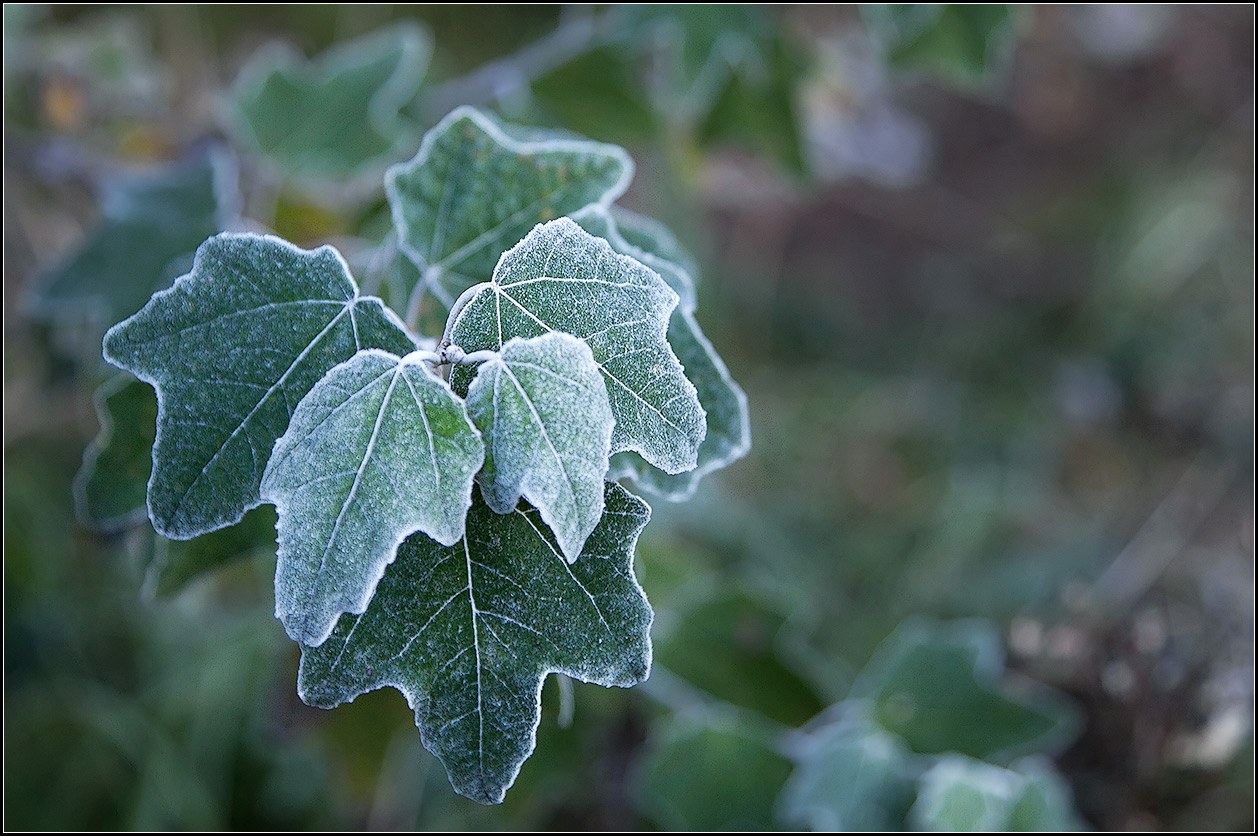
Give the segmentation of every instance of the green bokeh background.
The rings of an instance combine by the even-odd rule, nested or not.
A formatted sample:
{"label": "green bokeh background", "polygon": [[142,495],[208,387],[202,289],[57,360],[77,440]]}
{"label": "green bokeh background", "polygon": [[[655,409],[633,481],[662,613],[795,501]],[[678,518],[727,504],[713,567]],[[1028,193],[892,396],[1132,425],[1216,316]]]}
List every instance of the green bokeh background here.
{"label": "green bokeh background", "polygon": [[[96,424],[91,392],[104,375],[91,329],[30,318],[24,304],[44,271],[78,246],[97,215],[94,186],[120,166],[173,158],[220,131],[217,102],[251,52],[270,38],[288,39],[309,55],[404,16],[423,20],[435,37],[431,81],[455,80],[572,22],[580,8],[486,6],[5,7],[4,304],[5,827],[21,829],[412,828],[681,828],[733,800],[755,806],[754,786],[782,779],[780,759],[747,765],[697,744],[693,762],[667,761],[684,778],[693,819],[668,798],[668,772],[644,772],[664,740],[705,737],[713,710],[747,736],[799,725],[842,698],[875,649],[908,616],[985,618],[1005,637],[1012,669],[1070,695],[1085,723],[1079,739],[1055,758],[1094,828],[1252,828],[1254,337],[1253,8],[1023,8],[981,75],[949,73],[962,47],[915,42],[878,58],[883,19],[849,9],[789,7],[768,11],[771,84],[736,76],[701,118],[680,118],[668,83],[640,84],[650,61],[605,48],[585,52],[489,102],[505,117],[625,144],[639,168],[624,205],[665,221],[700,261],[699,320],[751,400],[753,451],[743,462],[706,479],[688,504],[651,501],[656,513],[639,546],[638,571],[655,609],[656,678],[629,692],[575,684],[572,724],[561,722],[559,684],[547,682],[537,749],[501,807],[484,807],[452,794],[440,764],[423,750],[402,696],[384,690],[328,713],[304,706],[295,695],[297,652],[272,616],[273,555],[253,556],[171,591],[144,585],[152,534],[96,535],[76,521],[70,485]],[[243,159],[245,212],[303,246],[376,237],[382,199],[274,183]],[[771,793],[739,822],[770,824]]]}

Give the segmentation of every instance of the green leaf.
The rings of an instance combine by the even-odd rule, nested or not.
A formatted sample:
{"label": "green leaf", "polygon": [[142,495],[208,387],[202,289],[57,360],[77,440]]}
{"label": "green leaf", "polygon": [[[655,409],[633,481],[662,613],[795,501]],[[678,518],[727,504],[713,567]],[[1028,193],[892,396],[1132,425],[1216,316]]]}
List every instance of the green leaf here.
{"label": "green leaf", "polygon": [[918,799],[910,812],[910,825],[913,830],[959,832],[1002,831],[1012,812],[1014,799],[1023,785],[1017,775],[1011,771],[963,756],[949,755],[942,758],[922,775]]}
{"label": "green leaf", "polygon": [[649,671],[651,610],[633,575],[632,558],[637,537],[650,516],[646,504],[614,484],[607,485],[605,517],[587,541],[583,557],[570,567],[535,510],[523,505],[509,516],[496,514],[477,498],[468,514],[466,539],[449,548],[419,534],[406,539],[363,615],[342,617],[330,638],[317,648],[303,648],[298,692],[308,704],[328,709],[372,690],[391,685],[404,693],[414,711],[424,745],[441,759],[457,792],[483,803],[499,803],[534,746],[543,678],[552,671],[605,686],[630,686],[644,679]]}
{"label": "green leaf", "polygon": [[802,51],[783,36],[768,39],[759,49],[759,70],[753,74],[735,74],[714,101],[696,135],[707,146],[735,146],[751,152],[761,152],[774,157],[786,171],[799,175],[805,174],[806,168],[800,133],[801,122],[796,109],[796,92],[804,80],[804,65],[800,57]]}
{"label": "green leaf", "polygon": [[1007,830],[1017,832],[1073,832],[1087,829],[1076,811],[1071,792],[1065,780],[1048,760],[1041,758],[1026,758],[1012,765],[1012,769],[1021,775],[1025,780],[1023,787],[1015,797],[1006,826]]}
{"label": "green leaf", "polygon": [[960,756],[949,755],[942,758],[921,776],[918,798],[910,813],[909,825],[918,830],[949,831],[1062,832],[1085,829],[1074,808],[1069,788],[1050,763],[1042,759],[1025,759],[1007,769]]}
{"label": "green leaf", "polygon": [[[575,335],[588,343],[603,375],[615,420],[611,451],[634,450],[655,466],[673,474],[696,467],[699,446],[705,433],[704,414],[692,385],[666,340],[667,323],[678,298],[655,272],[629,257],[617,255],[606,242],[587,233],[569,219],[563,218],[537,227],[501,258],[492,280],[466,292],[447,326],[447,339],[467,351],[499,350],[510,337],[531,337],[554,330]],[[464,386],[470,373],[457,368],[451,379],[457,392]]]}
{"label": "green leaf", "polygon": [[1005,4],[870,4],[861,8],[874,32],[883,43],[889,65],[895,68],[925,72],[962,87],[976,87],[988,82],[1001,66],[1013,41],[1013,9]]}
{"label": "green leaf", "polygon": [[98,388],[94,399],[101,430],[84,451],[83,464],[75,478],[73,486],[77,514],[82,522],[100,531],[111,532],[123,530],[146,520],[145,492],[152,465],[152,448],[156,433],[157,403],[152,387],[127,375],[117,375]]}
{"label": "green leaf", "polygon": [[696,468],[679,474],[670,474],[651,464],[634,452],[619,453],[612,461],[613,478],[633,478],[638,485],[667,500],[682,501],[693,495],[702,477],[744,457],[751,448],[749,413],[746,395],[730,374],[725,364],[701,330],[691,313],[679,310],[674,312],[669,324],[668,341],[684,368],[687,379],[695,386],[699,402],[705,412],[706,432],[698,451]]}
{"label": "green leaf", "polygon": [[187,539],[238,521],[245,511],[260,504],[259,484],[275,441],[284,433],[295,406],[329,369],[370,346],[406,355],[415,347],[394,316],[375,299],[361,297],[341,257],[331,246],[308,252],[274,237],[224,233],[200,246],[191,272],[104,336],[104,358],[156,387],[158,400],[158,422],[148,494],[149,515],[159,533],[174,539]]}
{"label": "green leaf", "polygon": [[914,768],[910,753],[899,739],[876,726],[858,709],[846,711],[841,719],[814,731],[801,741],[797,756],[798,764],[784,790],[782,801],[783,814],[791,821],[804,824],[813,831],[885,831],[901,829],[914,796]]}
{"label": "green leaf", "polygon": [[514,138],[495,122],[474,109],[462,106],[448,115],[426,135],[414,160],[391,167],[386,176],[386,188],[401,248],[421,270],[423,292],[432,292],[447,309],[466,288],[489,279],[501,254],[522,239],[535,224],[578,211],[591,203],[608,205],[624,192],[633,174],[633,163],[621,148],[585,140],[552,138],[530,139]]}
{"label": "green leaf", "polygon": [[408,20],[334,48],[308,63],[287,44],[274,43],[256,53],[237,79],[229,99],[229,125],[242,144],[270,158],[286,170],[301,177],[343,179],[365,170],[376,169],[411,148],[418,134],[417,125],[399,115],[399,109],[416,97],[430,54],[430,35],[416,24]]}
{"label": "green leaf", "polygon": [[639,768],[636,796],[643,811],[663,830],[682,831],[775,830],[774,813],[776,799],[790,772],[790,763],[761,739],[741,729],[733,721],[705,723],[681,719],[662,732],[645,754]]}
{"label": "green leaf", "polygon": [[[750,426],[746,396],[735,381],[694,318],[695,292],[691,273],[682,265],[691,261],[677,242],[663,227],[651,220],[620,210],[614,214],[601,207],[589,207],[572,218],[589,232],[607,240],[615,251],[632,257],[655,270],[682,299],[670,317],[667,336],[670,346],[683,366],[686,377],[695,386],[700,404],[706,414],[706,432],[698,453],[696,468],[679,474],[669,474],[653,466],[635,452],[620,452],[613,458],[611,470],[614,478],[634,478],[638,485],[669,500],[680,501],[692,496],[702,477],[743,457],[750,450]],[[626,222],[631,233],[642,246],[630,242],[622,233],[621,225]]]}
{"label": "green leaf", "polygon": [[264,505],[247,512],[239,523],[187,541],[171,540],[149,531],[147,550],[144,554],[144,589],[147,594],[164,597],[177,594],[192,582],[218,569],[253,557],[274,556],[275,548],[276,514],[273,508]]}
{"label": "green leaf", "polygon": [[[679,310],[694,311],[697,302],[692,270],[682,266],[684,255],[679,245],[663,227],[646,218],[618,209],[614,212],[601,205],[593,205],[569,216],[586,231],[607,241],[616,252],[633,258],[657,272],[679,297]],[[622,234],[621,220],[629,217],[640,243],[633,243]]]}
{"label": "green leaf", "polygon": [[[707,601],[692,597],[665,611],[673,615],[673,624],[663,620],[655,632],[655,657],[666,670],[684,672],[685,681],[722,702],[744,708],[787,726],[797,726],[816,714],[825,706],[812,687],[784,662],[783,636],[787,629],[784,617],[744,594],[727,590]],[[683,556],[675,559],[686,567],[690,581],[694,582],[697,568]],[[648,564],[648,572],[657,566]]]}
{"label": "green leaf", "polygon": [[954,751],[981,759],[1004,759],[1018,754],[1055,749],[1070,741],[1077,730],[1077,719],[1071,705],[1060,695],[1042,686],[1032,689],[1028,682],[1016,689],[1004,681],[1002,644],[994,626],[982,621],[960,621],[944,624],[910,619],[883,643],[854,685],[850,696],[870,700],[873,720],[892,733],[900,735],[914,752],[932,754]]}
{"label": "green leaf", "polygon": [[327,638],[342,613],[362,613],[403,538],[419,531],[448,546],[463,538],[465,514],[470,506],[473,480],[484,459],[484,447],[459,398],[414,355],[404,358],[370,348],[329,371],[298,404],[285,433],[276,443],[261,483],[260,498],[276,505],[279,513],[276,582],[276,614],[293,640],[315,647]]}
{"label": "green leaf", "polygon": [[468,412],[485,437],[485,465],[481,478],[481,493],[491,509],[500,514],[512,513],[522,496],[539,511],[570,563],[578,557],[587,538],[603,516],[604,478],[607,472],[614,421],[605,385],[588,344],[568,334],[549,333],[533,339],[509,339],[497,357],[481,364],[467,394]]}
{"label": "green leaf", "polygon": [[57,320],[91,318],[102,328],[136,312],[155,291],[166,288],[191,261],[191,255],[200,243],[233,220],[237,209],[235,163],[228,153],[215,148],[207,152],[184,161],[131,174],[106,183],[101,198],[101,220],[83,242],[65,261],[51,269],[28,303],[31,313],[42,318]]}
{"label": "green leaf", "polygon": [[[678,266],[692,278],[698,278],[698,262],[665,225],[654,219],[623,208],[619,206],[612,206],[609,211],[618,233],[628,244],[665,262]],[[684,300],[685,295],[680,289],[674,288]]]}

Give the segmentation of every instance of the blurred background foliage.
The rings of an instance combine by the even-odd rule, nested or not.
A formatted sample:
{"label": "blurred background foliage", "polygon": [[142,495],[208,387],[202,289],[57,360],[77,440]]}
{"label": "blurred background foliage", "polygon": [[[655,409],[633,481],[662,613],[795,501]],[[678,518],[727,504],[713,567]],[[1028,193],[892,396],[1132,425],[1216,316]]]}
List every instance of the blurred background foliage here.
{"label": "blurred background foliage", "polygon": [[[1253,7],[698,7],[4,6],[4,302],[5,826],[22,829],[261,828],[1252,828],[1254,539]],[[548,681],[537,750],[503,805],[487,809],[454,795],[396,691],[377,692],[330,713],[304,707],[294,693],[297,653],[272,618],[273,520],[263,512],[204,542],[169,544],[123,513],[103,521],[83,506],[93,495],[126,506],[143,472],[111,488],[74,475],[99,425],[92,392],[112,375],[99,359],[99,333],[178,273],[187,249],[221,225],[274,231],[304,246],[334,242],[384,295],[404,265],[388,247],[382,166],[413,154],[421,132],[461,102],[493,109],[507,119],[625,144],[639,167],[625,204],[667,222],[699,261],[701,323],[751,398],[753,452],[679,506],[658,500],[637,561],[656,614],[654,676],[630,692]],[[326,74],[298,69],[278,94],[254,95],[238,76],[273,70],[276,40],[309,57],[336,48]],[[196,187],[197,162],[233,146],[240,201]],[[343,46],[403,19],[421,51],[405,58]],[[107,382],[110,413],[152,415],[142,388]],[[382,153],[361,170],[310,153],[341,143]],[[376,98],[396,62],[427,73]],[[340,112],[367,114],[372,131],[326,131]],[[310,103],[325,105],[314,131],[297,130]]]}

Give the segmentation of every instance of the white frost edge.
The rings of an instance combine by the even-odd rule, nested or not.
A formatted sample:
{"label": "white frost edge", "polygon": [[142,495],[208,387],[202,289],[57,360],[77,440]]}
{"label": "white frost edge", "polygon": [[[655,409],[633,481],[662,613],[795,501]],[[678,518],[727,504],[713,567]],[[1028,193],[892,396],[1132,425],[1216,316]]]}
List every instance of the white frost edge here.
{"label": "white frost edge", "polygon": [[[597,217],[606,223],[608,230],[607,241],[618,254],[629,256],[658,273],[662,272],[656,266],[663,264],[673,268],[680,274],[687,292],[684,296],[674,288],[679,297],[679,307],[690,314],[697,308],[697,291],[692,271],[682,265],[664,258],[635,245],[624,238],[620,231],[618,222],[610,207],[599,204],[591,204],[567,216],[580,224],[577,219],[585,217]],[[643,220],[657,225],[657,222],[644,216],[637,216]]]}
{"label": "white frost edge", "polygon": [[385,193],[390,206],[394,229],[397,233],[399,247],[421,272],[427,267],[427,259],[410,244],[406,233],[407,227],[402,208],[403,199],[395,182],[399,176],[424,165],[428,161],[436,140],[458,120],[468,119],[500,146],[510,152],[535,155],[555,151],[595,155],[600,154],[616,159],[621,165],[621,177],[609,187],[593,205],[609,206],[626,191],[635,173],[635,164],[621,146],[589,140],[552,139],[524,141],[513,138],[503,131],[498,124],[475,108],[468,105],[462,105],[450,112],[425,134],[415,155],[411,160],[390,166],[385,175]]}
{"label": "white frost edge", "polygon": [[[432,52],[432,36],[427,27],[414,20],[404,19],[350,41],[334,45],[316,56],[308,58],[290,41],[270,40],[252,54],[216,106],[218,121],[228,132],[261,156],[269,170],[306,180],[320,179],[318,175],[293,172],[267,155],[239,105],[241,98],[256,98],[270,75],[275,72],[298,73],[316,72],[322,78],[362,62],[360,54],[371,55],[376,42],[397,38],[401,47],[401,55],[393,72],[382,86],[373,93],[368,105],[368,114],[373,126],[386,135],[400,121],[398,112],[416,93],[427,71]],[[347,177],[350,182],[376,176],[371,170],[411,137],[404,125],[391,149],[377,157],[360,161],[361,174]]]}
{"label": "white frost edge", "polygon": [[627,226],[636,227],[642,234],[662,240],[665,247],[674,251],[678,258],[672,259],[657,253],[651,253],[657,258],[674,264],[689,274],[693,280],[698,281],[699,264],[691,252],[681,242],[668,226],[657,219],[621,206],[614,205],[609,208],[609,214],[619,231],[621,227]]}
{"label": "white frost edge", "polygon": [[684,483],[671,489],[647,480],[641,470],[631,462],[612,471],[614,479],[631,478],[640,487],[667,501],[680,502],[690,499],[696,492],[701,479],[708,474],[724,468],[746,456],[751,450],[749,403],[745,392],[729,373],[728,368],[690,313],[683,310],[679,313],[691,322],[696,340],[712,361],[720,379],[733,392],[737,405],[740,430],[738,439],[726,454],[698,464],[695,468],[682,474],[662,474],[671,482],[675,476],[683,475],[687,477]]}
{"label": "white frost edge", "polygon": [[[427,536],[446,547],[453,546],[464,538],[467,514],[472,504],[472,491],[476,488],[474,480],[470,480],[457,535],[448,542],[434,534],[420,529],[409,529],[390,538],[392,543],[383,550],[384,559],[369,563],[367,574],[368,582],[362,595],[348,609],[336,614],[315,640],[289,635],[296,642],[313,647],[321,646],[332,633],[342,614],[360,615],[364,613],[388,567],[395,561],[400,544],[412,534],[421,531]],[[369,348],[360,350],[351,357],[326,372],[325,377],[365,356],[375,357],[395,364],[399,368],[394,374],[404,374],[404,369],[414,367],[443,386],[457,403],[463,404],[463,400],[439,377],[433,374],[414,353],[401,357],[380,349]],[[271,503],[276,507],[277,519],[287,515],[288,503],[284,498],[271,492],[266,485],[281,444],[288,441],[292,423],[278,439],[273,446],[259,486],[260,503]],[[285,617],[290,611],[281,611],[279,597],[276,596],[275,616],[288,631]],[[464,417],[475,436],[482,441],[482,465],[483,461],[483,438],[480,431],[466,414],[464,408]],[[279,579],[280,564],[283,558],[277,546],[276,571],[276,584]],[[304,400],[304,396],[294,409],[294,416]],[[481,469],[479,464],[473,471],[473,475]]]}
{"label": "white frost edge", "polygon": [[385,314],[408,338],[412,339],[399,318],[391,309],[375,297],[362,297],[345,259],[335,247],[327,244],[311,250],[303,249],[275,235],[246,232],[223,232],[211,237],[197,248],[191,271],[176,278],[172,286],[158,292],[136,313],[108,329],[102,340],[102,357],[111,364],[128,372],[154,388],[158,403],[158,413],[155,439],[153,445],[153,468],[146,488],[146,507],[148,516],[156,532],[170,539],[186,540],[239,523],[247,512],[263,504],[263,500],[255,494],[234,517],[221,520],[207,528],[186,530],[170,529],[157,521],[152,508],[152,491],[158,470],[157,451],[164,437],[163,425],[167,412],[162,385],[155,376],[125,366],[107,350],[107,345],[112,335],[149,309],[155,299],[170,295],[197,278],[206,246],[212,242],[228,239],[280,245],[301,257],[314,259],[330,253],[339,265],[351,296],[345,303],[346,307],[357,306],[359,302],[377,301]]}
{"label": "white frost edge", "polygon": [[785,818],[803,823],[816,832],[832,832],[850,829],[836,811],[826,806],[823,800],[815,800],[815,794],[824,786],[826,775],[810,759],[825,757],[828,749],[838,741],[859,748],[862,762],[875,758],[886,761],[901,756],[907,765],[913,756],[904,744],[869,719],[866,708],[861,701],[846,701],[835,704],[842,712],[838,719],[810,733],[795,732],[796,738],[788,742],[789,756],[797,763],[783,788],[779,801],[780,808]]}
{"label": "white frost edge", "polygon": [[[651,628],[654,623],[655,613],[638,579],[634,566],[637,544],[641,533],[649,523],[652,511],[647,502],[622,487],[616,487],[640,505],[641,522],[628,538],[628,570],[626,574],[632,585],[632,591],[638,594],[646,608],[644,673],[641,678],[633,681],[602,681],[584,676],[573,669],[545,666],[538,675],[538,682],[535,692],[532,726],[526,750],[505,781],[500,792],[490,803],[501,803],[518,777],[520,770],[536,749],[536,734],[541,721],[542,694],[547,675],[562,674],[581,682],[606,687],[631,688],[649,679],[653,662],[653,643],[651,639]],[[419,705],[424,696],[422,691],[412,691],[408,686],[389,678],[339,700],[328,709],[354,701],[358,696],[390,686],[403,694],[416,718],[416,724],[424,748],[445,765],[439,753],[430,746],[419,723]],[[299,698],[308,705],[304,683],[304,666],[299,666],[297,689]],[[451,775],[446,769],[447,779]]]}
{"label": "white frost edge", "polygon": [[[667,339],[668,324],[680,301],[680,297],[653,269],[630,256],[616,252],[605,239],[587,232],[567,215],[551,221],[537,224],[522,240],[501,255],[494,269],[492,280],[468,288],[455,302],[443,333],[442,344],[449,345],[454,333],[471,303],[486,291],[500,292],[499,287],[511,288],[513,284],[502,284],[499,277],[503,262],[510,256],[548,228],[560,230],[560,234],[578,234],[591,240],[595,247],[603,246],[611,257],[635,269],[640,268],[645,271],[650,284],[642,286],[661,290],[671,297],[671,303],[665,306],[661,320],[663,327],[656,333],[682,372],[683,388],[688,388],[698,407],[703,420],[703,431],[695,447],[695,464],[670,474],[687,473],[697,465],[698,451],[707,433],[707,414],[698,398],[697,389],[685,374],[685,369]],[[629,450],[637,453],[649,461],[648,453],[636,445],[617,448],[613,445],[611,455]],[[565,278],[553,277],[542,277],[562,282]],[[667,474],[665,468],[653,464]],[[565,333],[554,329],[550,332]],[[602,374],[603,365],[598,364]]]}
{"label": "white frost edge", "polygon": [[93,395],[93,407],[98,418],[99,430],[84,450],[81,465],[72,482],[72,490],[75,513],[80,523],[87,527],[107,533],[114,533],[133,527],[148,519],[147,506],[138,508],[125,515],[95,519],[91,516],[86,492],[87,486],[95,472],[96,463],[100,455],[108,446],[112,438],[114,426],[106,404],[108,399],[121,391],[133,382],[132,376],[125,373],[114,375],[99,386]]}
{"label": "white frost edge", "polygon": [[[483,363],[469,387],[467,395],[471,396],[471,387],[476,385],[485,369],[499,366],[509,371],[510,361],[506,356],[513,348],[534,345],[541,341],[551,342],[555,340],[575,345],[593,365],[606,395],[606,384],[587,342],[565,332],[551,331],[545,334],[530,338],[512,337],[501,348],[492,359]],[[560,547],[560,552],[569,564],[574,564],[583,552],[585,543],[601,521],[606,509],[605,500],[606,488],[598,495],[598,517],[594,525],[581,539],[571,555],[562,545],[550,508],[539,505],[530,494],[529,477],[535,473],[529,468],[520,483],[511,486],[517,508],[521,498],[526,499],[539,513]],[[610,433],[614,432],[615,418],[610,412],[610,400],[608,408],[611,425],[609,432],[609,451],[604,458],[610,462]],[[607,481],[608,467],[603,468],[603,482]]]}
{"label": "white frost edge", "polygon": [[[977,790],[984,803],[982,817],[976,824],[976,831],[999,829],[1003,823],[1001,813],[1007,818],[1019,792],[1028,781],[1025,777],[1006,769],[961,755],[948,754],[926,770],[919,780],[919,795],[910,810],[908,820],[915,829],[925,829],[928,822],[937,818],[950,790],[955,787],[971,788]],[[1009,808],[1002,811],[1000,806],[1003,802]]]}

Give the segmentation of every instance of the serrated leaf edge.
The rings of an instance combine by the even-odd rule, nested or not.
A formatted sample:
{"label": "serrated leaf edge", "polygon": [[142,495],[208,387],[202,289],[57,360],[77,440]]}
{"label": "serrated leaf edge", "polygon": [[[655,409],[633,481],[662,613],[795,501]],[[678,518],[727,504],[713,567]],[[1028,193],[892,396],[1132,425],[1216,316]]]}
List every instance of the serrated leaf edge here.
{"label": "serrated leaf edge", "polygon": [[[235,516],[210,529],[190,532],[174,532],[160,526],[152,508],[152,491],[157,471],[156,453],[163,437],[163,420],[167,413],[164,395],[156,377],[124,366],[107,350],[111,335],[130,322],[148,307],[147,302],[144,308],[107,330],[102,340],[102,355],[108,362],[131,373],[138,379],[152,386],[157,396],[158,408],[157,428],[153,446],[153,469],[146,487],[146,512],[156,531],[169,539],[186,540],[238,523],[246,513],[264,503],[260,498],[250,499]],[[390,321],[414,343],[413,337],[397,315],[377,297],[360,295],[359,288],[343,255],[333,245],[323,245],[311,250],[304,249],[278,236],[248,232],[221,233],[207,240],[226,235],[232,238],[277,244],[303,257],[315,257],[325,252],[333,256],[341,268],[354,296],[345,303],[345,309],[353,308],[361,302],[377,301],[385,318]],[[154,294],[150,300],[171,295],[184,284],[193,280],[202,259],[203,244],[198,249],[191,270],[176,279],[172,286]],[[286,377],[314,343],[311,342],[285,372]],[[256,410],[256,406],[236,428],[228,440],[234,437]],[[263,399],[270,396],[277,384],[273,384]],[[215,457],[223,451],[221,445]],[[326,330],[315,338],[320,339]]]}
{"label": "serrated leaf edge", "polygon": [[[497,795],[485,798],[490,803],[500,803],[517,779],[520,771],[536,749],[537,730],[540,726],[542,695],[547,677],[553,674],[563,674],[579,681],[607,687],[630,688],[649,679],[653,662],[653,646],[651,635],[655,614],[633,568],[637,544],[641,533],[649,523],[653,511],[645,500],[626,490],[624,492],[641,504],[641,519],[628,537],[626,549],[629,555],[629,570],[627,574],[633,588],[646,606],[648,617],[644,626],[645,642],[644,672],[639,679],[601,682],[585,678],[576,670],[545,666],[539,675],[534,697],[533,723],[528,736],[528,747]],[[422,694],[395,680],[379,681],[376,686],[330,704],[318,704],[320,708],[330,709],[350,702],[365,693],[390,687],[402,693],[417,719]],[[297,689],[298,696],[308,705],[316,705],[308,700],[304,680],[304,668],[299,667]],[[439,759],[439,754],[431,748],[420,729],[421,741],[426,749]],[[561,564],[568,565],[561,552],[552,548]],[[518,508],[514,513],[523,514]]]}
{"label": "serrated leaf edge", "polygon": [[[595,141],[574,139],[518,140],[505,133],[498,123],[472,106],[462,105],[449,113],[425,134],[413,159],[390,166],[385,175],[385,191],[390,207],[395,230],[402,231],[408,228],[403,213],[403,199],[395,182],[402,172],[421,167],[428,161],[435,143],[456,121],[468,119],[500,146],[518,154],[538,154],[554,151],[578,153],[601,153],[617,159],[621,166],[621,176],[593,205],[609,206],[625,192],[635,173],[635,165],[625,150],[619,146]],[[427,259],[407,242],[405,235],[398,234],[398,246],[421,272],[428,268]]]}
{"label": "serrated leaf edge", "polygon": [[[311,647],[319,647],[331,635],[340,616],[346,613],[357,615],[364,613],[388,567],[396,560],[398,550],[403,541],[422,528],[396,535],[384,553],[386,559],[370,564],[368,574],[368,582],[364,586],[362,595],[347,609],[333,618],[322,633],[309,642],[290,635],[294,640]],[[463,399],[453,392],[446,381],[428,371],[415,354],[400,357],[382,349],[370,348],[363,350],[329,370],[325,376],[365,355],[374,356],[397,364],[394,375],[400,375],[406,366],[417,367],[447,390],[454,400],[462,405]],[[291,426],[275,442],[260,484],[261,503],[272,503],[276,508],[278,516],[283,517],[287,512],[287,503],[281,495],[273,495],[266,488],[275,453],[288,436]],[[469,486],[463,506],[457,535],[447,542],[435,534],[423,531],[424,535],[447,547],[454,545],[464,538],[467,513],[472,504],[472,492],[475,488],[474,481],[469,480]],[[286,617],[293,613],[279,611],[280,600],[277,595],[275,617],[286,625]],[[483,442],[482,434],[469,417],[467,425],[475,436]],[[277,583],[281,556],[277,551]],[[366,465],[367,455],[359,467],[360,472]],[[342,510],[350,504],[348,498]]]}

